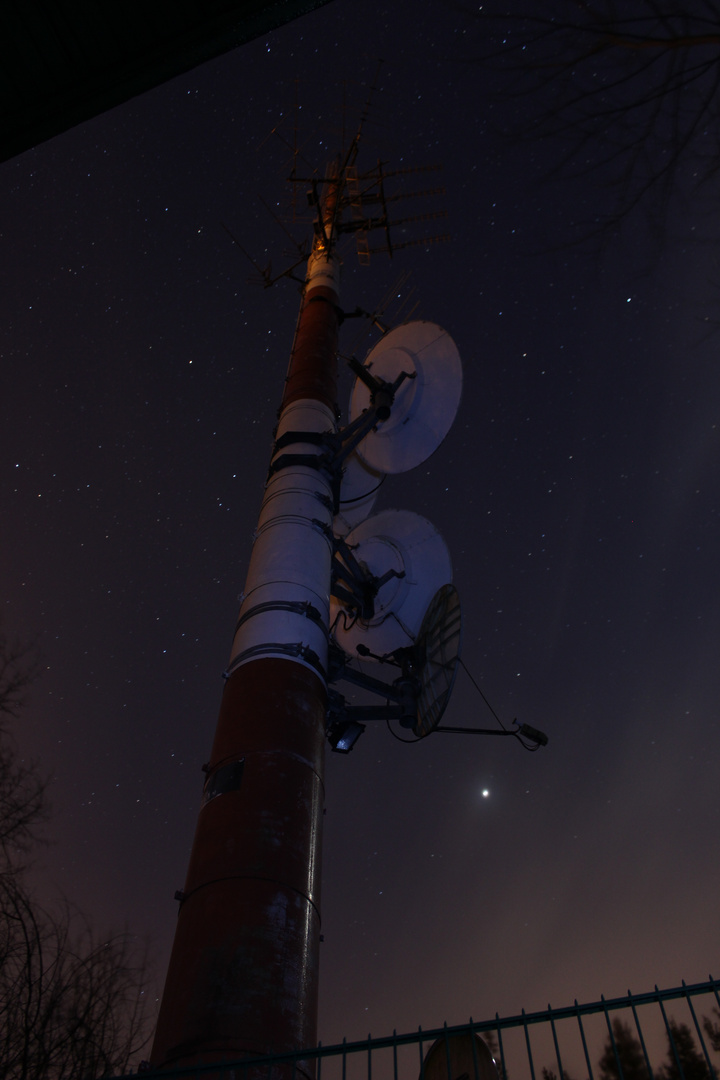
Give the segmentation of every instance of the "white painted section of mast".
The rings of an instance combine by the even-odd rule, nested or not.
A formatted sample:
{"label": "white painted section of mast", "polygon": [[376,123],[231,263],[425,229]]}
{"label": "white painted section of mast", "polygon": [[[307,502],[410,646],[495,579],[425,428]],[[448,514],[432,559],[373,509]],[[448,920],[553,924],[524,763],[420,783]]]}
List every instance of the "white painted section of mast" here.
{"label": "white painted section of mast", "polygon": [[[320,469],[293,463],[272,474],[266,486],[227,672],[262,657],[280,657],[310,668],[324,680],[327,667],[332,547],[332,487],[329,479]],[[288,432],[336,433],[337,425],[334,411],[316,399],[295,400],[283,409],[278,425],[277,439]],[[309,259],[304,295],[319,287],[330,289],[339,297],[339,263],[336,257],[315,249]],[[271,465],[284,455],[323,455],[324,447],[298,439],[274,454]]]}
{"label": "white painted section of mast", "polygon": [[314,249],[309,258],[305,286],[306,295],[311,289],[321,286],[332,289],[339,299],[339,286],[340,266],[339,261],[334,253],[329,256],[324,250]]}

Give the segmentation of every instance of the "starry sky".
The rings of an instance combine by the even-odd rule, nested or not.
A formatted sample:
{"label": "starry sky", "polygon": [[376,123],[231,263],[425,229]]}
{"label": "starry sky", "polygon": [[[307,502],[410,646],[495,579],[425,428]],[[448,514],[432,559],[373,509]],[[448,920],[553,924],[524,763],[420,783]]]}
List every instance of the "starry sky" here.
{"label": "starry sky", "polygon": [[[403,746],[380,724],[369,727],[351,755],[327,758],[319,1034],[324,1043],[542,1008],[704,979],[718,968],[718,783],[720,664],[718,435],[720,420],[718,207],[711,194],[670,199],[659,239],[638,213],[599,243],[570,243],[613,199],[592,171],[549,179],[563,141],[506,139],[501,132],[522,127],[524,100],[499,96],[493,74],[478,59],[483,29],[471,14],[445,4],[336,2],[0,165],[1,444],[0,592],[4,630],[38,640],[45,668],[19,731],[21,747],[51,773],[52,840],[33,871],[42,896],[63,892],[101,927],[125,927],[151,941],[159,983],[164,977],[201,789],[267,466],[300,295],[291,280],[264,291],[229,231],[260,265],[288,266],[291,243],[258,197],[287,221],[289,149],[296,121],[304,158],[321,170],[357,120],[382,57],[363,153],[397,167],[440,163],[448,218],[407,236],[450,232],[450,243],[410,248],[361,268],[350,244],[344,249],[343,304],[374,310],[389,294],[388,319],[412,306],[452,334],[464,363],[464,392],[456,423],[437,454],[413,472],[387,479],[376,507],[413,509],[437,525],[449,546],[464,613],[463,661],[504,723],[525,722],[548,732],[550,746],[530,755],[513,739],[436,736]],[[495,723],[469,677],[461,669],[445,723],[484,727]],[[374,340],[354,320],[342,330],[341,347],[362,357]]]}

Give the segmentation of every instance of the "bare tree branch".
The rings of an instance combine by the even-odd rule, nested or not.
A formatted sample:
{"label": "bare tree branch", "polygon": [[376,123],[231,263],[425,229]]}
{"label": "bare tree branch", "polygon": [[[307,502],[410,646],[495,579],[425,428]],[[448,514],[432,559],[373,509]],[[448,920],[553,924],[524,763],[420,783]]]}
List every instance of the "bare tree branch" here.
{"label": "bare tree branch", "polygon": [[100,939],[93,934],[88,924],[65,907],[55,916],[36,904],[16,878],[7,874],[0,879],[0,1033],[0,1075],[11,1080],[71,1080],[123,1073],[149,1039],[148,970],[146,954],[127,932]]}
{"label": "bare tree branch", "polygon": [[54,912],[36,902],[24,879],[27,858],[39,841],[38,828],[47,819],[46,784],[35,765],[21,759],[10,724],[19,717],[28,689],[40,670],[34,651],[0,634],[0,1076],[5,1080],[89,1080],[127,1071],[131,1061],[150,1037],[147,953],[128,932],[97,938],[88,922],[64,903]]}
{"label": "bare tree branch", "polygon": [[597,226],[613,225],[640,206],[656,221],[660,220],[670,196],[680,189],[695,189],[714,180],[720,165],[720,8],[718,0],[672,3],[667,0],[607,0],[557,0],[551,7],[552,14],[539,13],[531,0],[516,0],[510,12],[484,4],[476,16],[484,33],[480,45],[481,57],[498,75],[500,96],[525,102],[521,123],[524,137],[553,138],[561,153],[555,171],[592,174],[596,182],[612,188],[616,197],[610,214],[596,220]]}
{"label": "bare tree branch", "polygon": [[32,848],[41,842],[40,829],[47,819],[47,781],[40,772],[36,762],[26,760],[19,754],[12,727],[17,721],[25,704],[29,687],[40,675],[40,663],[35,648],[0,632],[0,869],[12,864],[18,869]]}
{"label": "bare tree branch", "polygon": [[40,673],[40,663],[36,651],[31,645],[16,638],[11,638],[0,630],[0,730],[7,731],[9,718],[17,719],[26,701],[28,689],[36,680]]}

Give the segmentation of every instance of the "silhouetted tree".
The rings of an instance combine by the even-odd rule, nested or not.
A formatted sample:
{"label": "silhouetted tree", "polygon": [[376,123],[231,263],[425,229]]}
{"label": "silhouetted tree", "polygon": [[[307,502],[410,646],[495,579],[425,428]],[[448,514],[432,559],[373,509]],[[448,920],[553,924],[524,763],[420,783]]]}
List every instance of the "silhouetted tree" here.
{"label": "silhouetted tree", "polygon": [[707,1017],[703,1017],[703,1027],[710,1041],[712,1047],[716,1052],[720,1052],[720,1022],[720,1010],[713,1008],[713,1015],[718,1019],[714,1019]]}
{"label": "silhouetted tree", "polygon": [[126,1070],[133,1055],[142,1047],[147,1037],[144,953],[139,952],[129,934],[99,938],[66,904],[53,913],[38,904],[26,884],[26,863],[35,845],[42,841],[39,830],[47,816],[46,784],[35,766],[24,761],[13,740],[11,726],[23,707],[24,695],[38,670],[31,651],[0,635],[0,1076],[5,1080],[90,1080]]}
{"label": "silhouetted tree", "polygon": [[[508,76],[502,94],[525,98],[519,125],[528,135],[556,135],[557,168],[570,167],[616,189],[613,222],[641,204],[657,215],[679,183],[699,184],[715,180],[720,164],[718,117],[720,110],[720,0],[678,0],[597,0],[593,4],[574,0],[558,0],[542,10],[533,0],[517,0],[512,4],[494,5],[492,1],[475,14],[485,31],[479,45],[484,60],[495,65],[499,79]],[[597,225],[607,222],[596,216]]]}
{"label": "silhouetted tree", "polygon": [[611,1022],[615,1047],[609,1035],[599,1062],[599,1073],[601,1080],[649,1080],[648,1071],[640,1043],[633,1035],[630,1027],[617,1017]]}
{"label": "silhouetted tree", "polygon": [[690,1029],[687,1025],[669,1019],[667,1063],[658,1070],[659,1080],[710,1080],[709,1071],[704,1057],[697,1047]]}
{"label": "silhouetted tree", "polygon": [[[542,1067],[542,1076],[543,1080],[557,1080],[557,1074],[555,1070],[547,1067]],[[572,1080],[567,1070],[563,1069],[562,1076],[563,1080]]]}
{"label": "silhouetted tree", "polygon": [[18,717],[24,704],[26,692],[39,671],[36,656],[28,647],[0,633],[0,875],[19,868],[20,864],[31,848],[39,842],[38,828],[46,819],[46,784],[34,763],[26,763],[18,753],[13,737],[12,724]]}

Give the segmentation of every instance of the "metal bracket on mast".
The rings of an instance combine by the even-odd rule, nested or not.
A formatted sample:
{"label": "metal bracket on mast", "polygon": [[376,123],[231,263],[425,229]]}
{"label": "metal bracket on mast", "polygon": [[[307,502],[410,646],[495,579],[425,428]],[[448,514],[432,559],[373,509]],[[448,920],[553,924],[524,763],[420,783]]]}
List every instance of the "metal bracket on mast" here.
{"label": "metal bracket on mast", "polygon": [[335,752],[348,753],[364,730],[366,722],[397,720],[402,727],[410,729],[416,726],[421,685],[416,673],[418,658],[414,647],[400,649],[386,657],[379,658],[401,669],[401,675],[389,684],[348,666],[346,653],[330,639],[328,682],[346,681],[385,700],[385,705],[349,705],[342,693],[329,687],[326,727],[328,741]]}
{"label": "metal bracket on mast", "polygon": [[[384,699],[385,705],[349,705],[342,694],[331,687],[328,691],[328,702],[326,722],[326,735],[334,752],[348,753],[364,730],[366,722],[381,720],[397,720],[403,728],[411,728],[416,724],[420,683],[414,673],[413,648],[397,650],[397,659],[387,659],[402,669],[402,675],[389,684],[347,666],[346,654],[330,640],[328,682],[333,683],[342,679]],[[400,653],[406,654],[401,659]]]}
{"label": "metal bracket on mast", "polygon": [[[347,360],[351,369],[370,391],[370,406],[345,427],[336,433],[329,432],[285,431],[275,442],[267,479],[282,469],[297,466],[304,466],[325,472],[331,479],[333,486],[334,509],[337,514],[339,506],[339,492],[344,462],[356,448],[376,427],[378,423],[386,421],[390,416],[397,392],[406,379],[416,379],[417,372],[401,371],[392,384],[374,375],[353,356]],[[323,448],[324,452],[320,454],[292,453],[276,455],[287,447],[299,444],[313,445]]]}
{"label": "metal bracket on mast", "polygon": [[234,633],[236,633],[244,623],[251,618],[272,611],[283,611],[303,615],[315,623],[322,624],[322,614],[314,605],[307,601],[297,601],[276,600],[272,601],[266,601],[255,605],[242,614],[236,624]]}
{"label": "metal bracket on mast", "polygon": [[373,576],[355,557],[352,550],[343,537],[333,537],[334,547],[334,555],[332,565],[331,593],[359,617],[365,620],[371,620],[375,614],[375,600],[380,589],[393,578],[405,578],[405,572],[390,568],[380,577]]}
{"label": "metal bracket on mast", "polygon": [[[337,752],[348,753],[364,730],[367,722],[397,720],[402,728],[416,729],[421,690],[422,646],[417,642],[412,646],[396,650],[390,654],[378,656],[362,645],[358,649],[359,654],[383,663],[388,663],[401,669],[401,676],[387,683],[348,666],[348,656],[331,639],[328,672],[328,682],[346,681],[385,700],[385,705],[349,705],[344,695],[333,688],[329,688],[326,726],[326,734],[333,750]],[[541,730],[515,719],[516,730],[504,728],[477,728],[435,725],[432,730],[439,733],[511,737],[517,738],[526,749],[535,750],[548,745],[548,736]]]}
{"label": "metal bracket on mast", "polygon": [[275,642],[261,642],[250,647],[237,654],[223,674],[223,678],[227,680],[238,667],[250,660],[256,658],[265,658],[269,656],[276,656],[293,658],[300,657],[310,666],[314,668],[323,679],[327,675],[319,656],[308,646],[300,642],[295,643]]}

